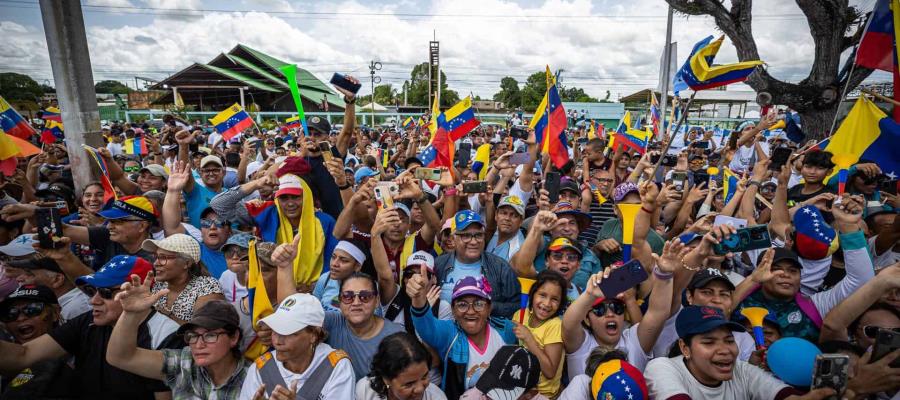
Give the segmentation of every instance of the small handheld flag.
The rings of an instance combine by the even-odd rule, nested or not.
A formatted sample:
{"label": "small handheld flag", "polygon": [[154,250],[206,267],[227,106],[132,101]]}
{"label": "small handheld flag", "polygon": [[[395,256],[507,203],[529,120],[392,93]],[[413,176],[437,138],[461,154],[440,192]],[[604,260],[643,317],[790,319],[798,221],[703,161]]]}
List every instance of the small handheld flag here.
{"label": "small handheld flag", "polygon": [[216,130],[222,135],[225,141],[231,140],[235,136],[253,125],[253,121],[247,112],[243,110],[239,104],[235,104],[219,113],[209,121],[214,125]]}
{"label": "small handheld flag", "polygon": [[48,107],[44,110],[43,110],[41,118],[46,121],[53,121],[61,123],[62,121],[61,114],[60,110],[56,107]]}
{"label": "small handheld flag", "polygon": [[0,95],[0,128],[8,134],[23,139],[27,139],[35,133],[35,131],[23,117]]}
{"label": "small handheld flag", "polygon": [[527,309],[528,304],[529,300],[529,294],[532,286],[536,281],[533,279],[519,277],[518,279],[521,287],[520,301],[519,324],[524,323],[524,316]]}
{"label": "small handheld flag", "polygon": [[292,116],[294,117],[287,118],[285,122],[285,127],[289,129],[294,129],[299,128],[302,126],[299,119],[299,116]]}
{"label": "small handheld flag", "polygon": [[96,163],[100,171],[100,179],[101,185],[104,189],[104,204],[108,203],[111,200],[117,199],[117,196],[111,181],[107,167],[104,159],[97,150],[92,147],[83,144],[82,146]]}

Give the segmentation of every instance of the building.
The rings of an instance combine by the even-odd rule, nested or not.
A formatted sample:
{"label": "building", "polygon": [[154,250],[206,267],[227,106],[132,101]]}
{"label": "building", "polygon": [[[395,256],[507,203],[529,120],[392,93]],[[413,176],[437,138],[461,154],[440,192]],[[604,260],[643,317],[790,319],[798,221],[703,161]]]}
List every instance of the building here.
{"label": "building", "polygon": [[[184,105],[197,111],[218,111],[237,103],[247,108],[250,104],[255,104],[259,107],[258,111],[296,111],[287,80],[279,68],[289,63],[243,45],[239,44],[226,53],[222,53],[207,63],[194,63],[147,88],[152,91],[163,91],[162,95],[152,100],[151,105],[176,104],[176,100],[179,96]],[[344,103],[341,96],[307,70],[298,67],[296,77],[300,91],[304,110],[309,112],[324,111],[343,111]]]}
{"label": "building", "polygon": [[[730,127],[748,118],[758,118],[760,108],[756,101],[756,91],[704,90],[696,93],[688,114],[688,123],[708,125],[718,125],[724,127]],[[651,95],[660,100],[662,94],[655,89],[647,88],[622,97],[618,100],[625,105],[625,109],[632,112],[633,118],[645,119],[649,112],[651,101]],[[672,101],[674,97],[670,92],[668,96],[667,119],[671,118]],[[679,97],[683,103],[692,95],[693,91],[687,90],[680,93]]]}

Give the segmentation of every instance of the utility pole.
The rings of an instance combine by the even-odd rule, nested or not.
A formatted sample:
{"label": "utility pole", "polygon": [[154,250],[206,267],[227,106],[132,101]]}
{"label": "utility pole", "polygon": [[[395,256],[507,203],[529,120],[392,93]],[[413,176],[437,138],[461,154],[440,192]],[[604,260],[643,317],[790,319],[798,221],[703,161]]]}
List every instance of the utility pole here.
{"label": "utility pole", "polygon": [[370,105],[371,109],[371,127],[374,128],[375,124],[375,115],[374,117],[375,109],[375,94],[374,90],[375,84],[381,82],[381,77],[375,75],[375,71],[382,70],[382,65],[379,61],[371,61],[369,66],[371,79],[371,88],[372,92]]}
{"label": "utility pole", "polygon": [[82,146],[83,143],[93,147],[103,146],[103,142],[100,132],[100,121],[81,4],[80,0],[41,0],[39,1],[53,75],[56,86],[58,102],[66,132],[66,144],[76,191],[80,194],[87,183],[95,180],[89,158]]}
{"label": "utility pole", "polygon": [[[671,74],[670,67],[672,54],[671,53],[671,44],[673,17],[673,8],[669,5],[668,10],[666,36],[662,69],[662,82],[660,82],[661,96],[659,100],[660,111],[659,109],[661,123],[659,128],[661,132],[666,132],[665,119],[666,121],[666,111],[668,103],[668,92],[671,79],[670,78]],[[671,123],[675,121],[670,121]]]}

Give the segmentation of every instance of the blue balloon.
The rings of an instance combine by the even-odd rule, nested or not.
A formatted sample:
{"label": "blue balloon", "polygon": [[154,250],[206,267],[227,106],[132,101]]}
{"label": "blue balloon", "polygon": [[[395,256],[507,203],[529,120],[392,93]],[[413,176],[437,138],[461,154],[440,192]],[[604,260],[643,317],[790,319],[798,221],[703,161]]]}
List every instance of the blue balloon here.
{"label": "blue balloon", "polygon": [[810,386],[812,382],[812,375],[816,356],[821,354],[821,350],[812,343],[804,339],[793,337],[786,337],[775,342],[768,348],[766,359],[771,372],[777,377],[790,385],[806,387]]}

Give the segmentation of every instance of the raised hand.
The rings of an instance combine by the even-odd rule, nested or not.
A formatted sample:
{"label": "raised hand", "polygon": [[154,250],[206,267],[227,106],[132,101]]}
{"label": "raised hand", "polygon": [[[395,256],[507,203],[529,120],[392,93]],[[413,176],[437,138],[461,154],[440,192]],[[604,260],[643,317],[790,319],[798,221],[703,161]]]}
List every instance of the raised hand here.
{"label": "raised hand", "polygon": [[779,270],[773,272],[771,269],[774,257],[775,248],[769,248],[764,254],[760,262],[751,274],[750,278],[754,283],[761,284],[784,274],[784,271]]}
{"label": "raised hand", "polygon": [[596,251],[603,252],[609,254],[619,253],[622,249],[620,244],[617,240],[612,238],[608,238],[597,242],[593,248]]}
{"label": "raised hand", "polygon": [[138,313],[150,310],[153,305],[162,297],[169,293],[169,289],[163,289],[155,293],[151,293],[151,289],[155,274],[150,270],[142,283],[138,275],[131,275],[131,281],[123,283],[120,290],[115,296],[115,300],[121,304],[123,311],[133,313]]}
{"label": "raised hand", "polygon": [[177,161],[173,167],[167,182],[167,189],[174,192],[182,191],[189,181],[189,180],[193,178],[188,164],[182,161]]}
{"label": "raised hand", "polygon": [[37,239],[37,235],[34,236],[35,241],[32,245],[36,252],[55,261],[59,261],[64,259],[73,254],[71,250],[71,239],[67,237],[60,237],[58,241],[57,240],[58,247],[54,248],[44,248],[40,247],[40,243]]}
{"label": "raised hand", "polygon": [[612,267],[606,267],[603,271],[593,275],[588,279],[587,287],[585,291],[587,293],[594,299],[599,298],[606,298],[599,286],[603,279],[607,278],[612,270]]}
{"label": "raised hand", "polygon": [[[343,88],[333,85],[334,88],[339,92],[345,96],[345,97],[350,99],[355,98],[355,94]],[[348,75],[344,75],[345,78],[354,84],[359,84],[359,80],[356,78],[352,76]]]}
{"label": "raised hand", "polygon": [[835,226],[844,230],[858,230],[858,226],[862,216],[865,202],[861,196],[845,194],[835,201],[831,210],[835,220]]}
{"label": "raised hand", "polygon": [[294,260],[297,256],[299,243],[301,235],[295,235],[292,243],[283,243],[276,247],[272,254],[271,258],[273,262],[278,268],[293,269]]}
{"label": "raised hand", "polygon": [[677,269],[681,267],[681,261],[691,249],[687,247],[677,238],[667,241],[664,245],[663,251],[661,256],[654,253],[652,255],[659,270],[665,273],[674,273]]}
{"label": "raised hand", "polygon": [[417,200],[423,197],[424,193],[418,180],[414,179],[410,174],[405,171],[401,176],[396,179],[400,190],[399,195],[394,199],[410,199]]}
{"label": "raised hand", "polygon": [[424,271],[420,270],[419,273],[414,275],[407,279],[406,284],[406,291],[411,300],[411,304],[416,308],[421,308],[425,307],[427,301],[428,287],[427,289],[428,281]]}
{"label": "raised hand", "polygon": [[325,165],[327,170],[334,180],[335,184],[340,187],[346,185],[348,180],[346,174],[344,170],[343,163],[339,158],[334,158],[325,161]]}
{"label": "raised hand", "polygon": [[659,194],[659,189],[655,183],[649,180],[647,181],[641,182],[638,186],[640,196],[643,204],[650,206],[654,206],[657,202]]}
{"label": "raised hand", "polygon": [[197,135],[197,131],[191,132],[186,131],[188,130],[181,130],[175,134],[175,140],[179,145],[188,146],[195,141]]}
{"label": "raised hand", "polygon": [[398,226],[401,222],[398,209],[390,209],[377,213],[373,226],[370,233],[373,237],[382,234],[389,229]]}
{"label": "raised hand", "polygon": [[546,232],[550,231],[557,222],[558,218],[555,214],[549,211],[541,210],[536,214],[532,223],[533,228],[541,232]]}
{"label": "raised hand", "polygon": [[687,197],[687,201],[691,204],[704,199],[708,193],[708,189],[705,188],[707,183],[703,182],[698,185],[693,186],[690,190]]}
{"label": "raised hand", "polygon": [[825,211],[829,211],[832,209],[828,207],[828,203],[834,201],[837,196],[832,193],[821,193],[803,202],[802,204],[807,205],[812,205],[820,210]]}

